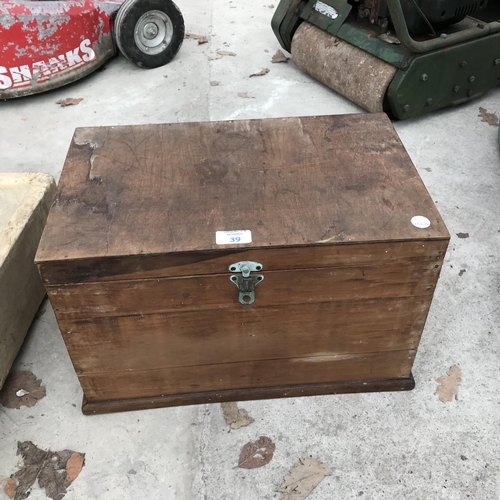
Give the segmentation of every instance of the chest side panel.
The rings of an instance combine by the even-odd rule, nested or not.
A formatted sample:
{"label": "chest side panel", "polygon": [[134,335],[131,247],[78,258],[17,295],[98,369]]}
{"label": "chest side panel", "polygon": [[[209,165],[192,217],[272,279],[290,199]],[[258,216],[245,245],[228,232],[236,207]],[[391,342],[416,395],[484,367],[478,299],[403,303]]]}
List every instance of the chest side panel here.
{"label": "chest side panel", "polygon": [[201,391],[216,391],[228,389],[263,388],[304,384],[315,384],[328,382],[365,381],[408,377],[415,355],[415,351],[392,351],[348,356],[337,360],[302,358],[275,360],[262,360],[236,363],[230,362],[219,364],[130,372],[89,374],[79,376],[86,397],[90,400],[103,401],[173,394],[195,393]]}
{"label": "chest side panel", "polygon": [[[318,367],[334,381],[349,380],[339,377],[339,371],[349,360],[360,369],[364,361],[371,363],[371,379],[409,376],[415,351],[419,342],[441,267],[447,242],[407,242],[385,247],[365,245],[363,254],[353,245],[350,259],[341,267],[262,272],[266,278],[256,289],[256,302],[251,306],[239,305],[237,289],[229,280],[230,273],[202,276],[95,282],[64,286],[54,285],[47,288],[73,363],[88,398],[110,399],[98,392],[107,382],[106,373],[115,381],[124,381],[115,386],[113,399],[140,397],[129,392],[130,372],[140,372],[143,379],[169,373],[160,394],[198,392],[200,388],[187,374],[202,378],[217,366],[230,363],[240,371],[240,379],[222,378],[220,385],[214,380],[213,390],[241,388],[243,379],[252,386],[273,386],[281,384],[274,371],[256,367],[275,366],[301,367],[301,376],[310,383],[326,382],[315,374]],[[358,374],[349,372],[353,380],[361,380],[367,375],[364,368]],[[385,364],[392,356],[400,356],[401,364]],[[370,261],[366,256],[379,253],[380,262]],[[174,390],[171,385],[177,376],[181,381]],[[266,262],[266,250],[261,255],[261,261]],[[391,248],[392,261],[385,258]],[[145,383],[144,390],[149,392],[152,387]],[[359,258],[365,265],[354,265]]]}

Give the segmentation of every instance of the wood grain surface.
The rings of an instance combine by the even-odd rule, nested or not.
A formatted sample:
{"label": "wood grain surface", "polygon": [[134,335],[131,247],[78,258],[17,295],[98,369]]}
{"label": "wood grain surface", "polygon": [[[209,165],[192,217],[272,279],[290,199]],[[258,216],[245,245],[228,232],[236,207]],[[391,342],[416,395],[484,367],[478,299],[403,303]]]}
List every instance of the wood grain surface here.
{"label": "wood grain surface", "polygon": [[289,247],[281,248],[266,248],[264,255],[261,249],[241,249],[178,253],[166,255],[156,255],[83,259],[72,261],[52,261],[38,264],[45,285],[107,281],[114,281],[183,276],[207,275],[228,273],[229,266],[235,262],[246,260],[261,261],[264,266],[264,271],[287,270],[296,270],[308,268],[379,266],[401,263],[410,265],[414,262],[428,262],[441,267],[448,243],[447,240],[425,241],[417,241]]}
{"label": "wood grain surface", "polygon": [[[76,130],[61,176],[57,193],[37,255],[38,262],[117,256],[130,256],[225,249],[215,244],[215,231],[251,229],[253,240],[249,248],[312,245],[331,245],[335,243],[446,239],[448,234],[436,208],[388,118],[383,113],[219,122],[86,128]],[[410,223],[414,215],[426,216],[432,223],[428,229],[418,229]]]}
{"label": "wood grain surface", "polygon": [[428,299],[407,297],[400,299],[329,302],[291,305],[287,308],[276,306],[242,309],[241,304],[223,312],[208,311],[155,314],[109,318],[76,322],[59,321],[65,342],[73,360],[77,374],[100,373],[188,366],[233,362],[302,357],[337,360],[353,354],[410,349],[416,349],[427,314]]}
{"label": "wood grain surface", "polygon": [[[230,280],[231,273],[190,277],[119,281],[110,281],[68,285],[56,285],[47,287],[47,291],[59,320],[93,318],[132,315],[141,315],[177,311],[197,311],[211,309],[225,309],[240,305],[238,301],[238,289]],[[436,261],[424,259],[420,261],[390,264],[383,266],[368,266],[337,268],[322,268],[281,271],[262,271],[264,279],[256,288],[256,307],[272,305],[289,305],[306,302],[351,301],[369,298],[420,296],[431,296],[441,267]]]}
{"label": "wood grain surface", "polygon": [[301,358],[239,362],[228,362],[209,365],[167,368],[155,370],[129,371],[80,375],[79,379],[86,397],[90,401],[100,401],[197,392],[222,390],[303,384],[305,380],[308,384],[396,378],[408,378],[416,351],[405,350],[378,353],[354,354],[335,360],[326,357],[322,359]]}

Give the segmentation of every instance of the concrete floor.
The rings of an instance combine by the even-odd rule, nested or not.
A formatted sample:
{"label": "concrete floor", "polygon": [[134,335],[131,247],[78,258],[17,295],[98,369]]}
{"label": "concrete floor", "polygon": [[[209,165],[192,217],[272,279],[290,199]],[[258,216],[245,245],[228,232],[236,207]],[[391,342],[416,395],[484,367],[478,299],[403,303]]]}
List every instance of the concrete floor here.
{"label": "concrete floor", "polygon": [[[495,500],[500,498],[500,345],[499,340],[500,296],[500,155],[496,140],[497,128],[480,121],[478,107],[500,113],[500,87],[476,102],[424,118],[395,125],[453,236],[414,368],[416,390],[406,393],[350,395],[249,402],[241,404],[256,421],[249,426],[230,432],[218,404],[86,417],[79,411],[82,394],[49,304],[45,301],[15,366],[33,371],[47,386],[47,396],[34,407],[11,410],[0,407],[0,475],[7,476],[17,470],[16,441],[32,440],[42,448],[56,450],[68,448],[86,453],[86,464],[77,480],[70,487],[65,499],[106,499],[250,500],[279,498],[278,488],[287,472],[303,457],[313,456],[329,465],[334,473],[323,481],[308,499],[462,499]],[[270,58],[279,47],[269,26],[273,11],[270,1],[216,0],[178,0],[189,32],[210,36],[210,43],[199,46],[195,40],[186,40],[175,61],[163,68],[148,71],[137,68],[121,57],[111,60],[103,70],[73,85],[43,95],[1,103],[2,145],[0,171],[47,172],[58,178],[75,127],[362,112],[359,108],[299,72],[292,63],[271,65]],[[242,445],[265,434],[276,442],[276,453],[270,464],[254,471],[235,468]],[[457,401],[443,404],[435,394],[438,379],[455,363],[463,372]],[[55,101],[66,97],[85,98],[78,106],[62,108]],[[238,55],[210,61],[216,49],[231,50]],[[266,76],[248,79],[249,74],[267,67],[271,70]],[[44,493],[35,486],[29,500],[45,499]],[[458,239],[458,232],[469,232],[469,239]],[[239,92],[247,92],[250,98],[238,97]]]}

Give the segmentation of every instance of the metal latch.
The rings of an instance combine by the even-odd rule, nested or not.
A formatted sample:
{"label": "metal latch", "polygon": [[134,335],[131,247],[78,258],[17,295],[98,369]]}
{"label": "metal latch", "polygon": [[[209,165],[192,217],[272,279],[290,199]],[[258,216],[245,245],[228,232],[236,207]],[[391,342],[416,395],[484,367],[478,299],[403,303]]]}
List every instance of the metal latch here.
{"label": "metal latch", "polygon": [[251,272],[260,271],[263,269],[262,264],[251,261],[240,261],[229,266],[229,270],[233,272],[241,272],[241,275],[230,275],[230,281],[232,282],[239,288],[239,302],[244,305],[251,305],[255,300],[255,286],[259,283],[264,280],[264,276],[259,274],[251,275]]}

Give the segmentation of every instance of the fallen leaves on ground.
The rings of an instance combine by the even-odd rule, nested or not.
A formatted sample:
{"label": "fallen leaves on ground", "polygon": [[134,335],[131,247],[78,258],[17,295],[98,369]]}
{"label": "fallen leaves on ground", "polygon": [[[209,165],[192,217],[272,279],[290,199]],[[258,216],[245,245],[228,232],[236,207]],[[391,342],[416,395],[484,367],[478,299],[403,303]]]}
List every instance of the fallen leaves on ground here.
{"label": "fallen leaves on ground", "polygon": [[273,56],[271,60],[272,63],[286,63],[288,60],[288,58],[279,48]]}
{"label": "fallen leaves on ground", "polygon": [[70,482],[74,481],[78,476],[84,464],[84,455],[75,451],[70,457],[67,462],[66,467],[66,481]]}
{"label": "fallen leaves on ground", "polygon": [[200,35],[187,32],[184,36],[185,39],[194,39],[198,41],[198,45],[208,43],[209,40],[207,36],[203,35]]}
{"label": "fallen leaves on ground", "polygon": [[238,462],[238,467],[248,469],[258,468],[264,466],[270,462],[273,457],[275,446],[271,439],[265,436],[261,436],[256,442],[249,442],[243,446],[242,450],[241,450]]}
{"label": "fallen leaves on ground", "polygon": [[238,97],[245,98],[250,98],[251,96],[246,92],[238,92]]}
{"label": "fallen leaves on ground", "polygon": [[481,121],[487,123],[492,126],[499,126],[499,120],[498,116],[494,113],[492,113],[488,112],[485,108],[479,107],[479,112],[478,116],[481,117]]}
{"label": "fallen leaves on ground", "polygon": [[56,104],[58,104],[62,107],[73,106],[78,105],[82,100],[83,102],[83,98],[67,98],[60,100],[56,101]]}
{"label": "fallen leaves on ground", "polygon": [[22,406],[32,407],[41,399],[46,396],[46,388],[40,384],[43,382],[35,376],[31,371],[12,371],[6,380],[4,386],[0,392],[0,404],[5,407],[18,409]]}
{"label": "fallen leaves on ground", "polygon": [[458,400],[458,387],[461,381],[461,371],[459,367],[454,364],[448,371],[446,376],[439,377],[436,381],[439,385],[436,390],[436,394],[440,397],[438,398],[443,402],[451,402],[454,398]]}
{"label": "fallen leaves on ground", "polygon": [[216,50],[217,54],[221,56],[229,56],[233,57],[237,55],[236,53],[230,51],[222,50]]}
{"label": "fallen leaves on ground", "polygon": [[252,77],[263,76],[269,73],[271,71],[267,68],[263,68],[262,70],[256,73],[249,75],[249,77]]}
{"label": "fallen leaves on ground", "polygon": [[469,233],[457,233],[457,237],[461,239],[469,238]]}
{"label": "fallen leaves on ground", "polygon": [[65,450],[58,452],[46,451],[38,447],[30,441],[18,442],[18,449],[17,454],[22,456],[24,464],[13,476],[18,483],[14,500],[24,500],[30,495],[32,485],[38,480],[38,484],[45,492],[48,497],[54,500],[61,500],[65,495],[69,486],[78,476],[84,463],[84,455],[70,450]]}
{"label": "fallen leaves on ground", "polygon": [[14,480],[12,478],[8,477],[4,477],[0,476],[0,486],[3,487],[5,493],[10,499],[14,499],[16,492],[16,484]]}
{"label": "fallen leaves on ground", "polygon": [[219,86],[220,84],[220,82],[216,81],[210,81],[210,85],[213,86]]}
{"label": "fallen leaves on ground", "polygon": [[286,477],[280,487],[279,491],[282,492],[281,500],[303,500],[315,489],[325,476],[329,476],[333,473],[328,466],[317,460],[306,458],[300,460],[300,465],[294,467]]}
{"label": "fallen leaves on ground", "polygon": [[242,427],[250,425],[254,420],[248,413],[245,409],[239,408],[236,402],[227,402],[225,403],[221,403],[221,407],[225,421],[232,429],[236,430]]}

